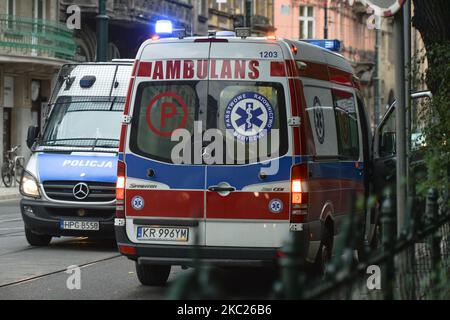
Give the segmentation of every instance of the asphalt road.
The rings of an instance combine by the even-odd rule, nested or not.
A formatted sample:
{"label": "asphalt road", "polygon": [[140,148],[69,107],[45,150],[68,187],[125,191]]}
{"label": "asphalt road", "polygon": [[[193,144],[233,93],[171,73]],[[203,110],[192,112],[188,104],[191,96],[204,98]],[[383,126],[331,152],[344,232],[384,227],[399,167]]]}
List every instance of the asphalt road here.
{"label": "asphalt road", "polygon": [[[91,240],[87,238],[54,238],[49,247],[32,247],[26,242],[19,206],[19,200],[12,201],[0,201],[0,300],[11,299],[147,299],[153,300],[166,298],[170,286],[177,277],[187,272],[178,267],[173,267],[167,287],[146,287],[141,285],[137,279],[133,262],[121,256],[118,252],[114,241],[96,240]],[[263,297],[272,287],[272,272],[268,274],[262,270],[218,270],[221,282],[226,290],[232,294],[231,298],[254,298]],[[74,265],[81,266],[81,289],[68,289],[66,283],[70,275],[66,271],[68,267]]]}

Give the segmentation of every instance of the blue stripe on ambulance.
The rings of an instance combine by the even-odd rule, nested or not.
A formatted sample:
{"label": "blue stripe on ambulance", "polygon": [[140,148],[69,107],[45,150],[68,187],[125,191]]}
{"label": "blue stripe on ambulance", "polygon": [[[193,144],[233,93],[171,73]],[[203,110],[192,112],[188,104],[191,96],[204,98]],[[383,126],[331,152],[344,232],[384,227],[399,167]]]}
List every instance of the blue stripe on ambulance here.
{"label": "blue stripe on ambulance", "polygon": [[[149,180],[145,173],[149,167],[155,171],[155,178],[158,182],[166,184],[172,189],[205,190],[205,165],[172,165],[146,159],[143,159],[132,154],[126,154],[127,172],[127,176],[133,178]],[[239,169],[239,175],[234,175],[230,174],[230,165],[216,166],[208,166],[208,181],[225,180],[237,190],[241,190],[248,185],[281,181],[288,181],[290,178],[290,170],[293,160],[291,156],[285,156],[280,159],[279,173],[272,175],[268,175],[266,179],[262,180],[258,177],[261,167],[266,167],[265,165],[257,164],[243,165],[237,166]]]}

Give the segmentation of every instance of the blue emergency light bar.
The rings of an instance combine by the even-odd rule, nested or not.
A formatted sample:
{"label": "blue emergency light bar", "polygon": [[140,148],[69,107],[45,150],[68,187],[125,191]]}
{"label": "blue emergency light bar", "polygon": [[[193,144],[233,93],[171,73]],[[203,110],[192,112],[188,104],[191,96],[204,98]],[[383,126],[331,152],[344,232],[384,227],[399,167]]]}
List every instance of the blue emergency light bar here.
{"label": "blue emergency light bar", "polygon": [[340,41],[336,39],[332,40],[324,39],[302,39],[301,41],[307,42],[307,43],[321,47],[328,50],[336,52],[340,52],[341,48],[341,41]]}
{"label": "blue emergency light bar", "polygon": [[158,20],[155,25],[155,33],[158,34],[171,34],[173,33],[173,29],[172,22],[169,20]]}

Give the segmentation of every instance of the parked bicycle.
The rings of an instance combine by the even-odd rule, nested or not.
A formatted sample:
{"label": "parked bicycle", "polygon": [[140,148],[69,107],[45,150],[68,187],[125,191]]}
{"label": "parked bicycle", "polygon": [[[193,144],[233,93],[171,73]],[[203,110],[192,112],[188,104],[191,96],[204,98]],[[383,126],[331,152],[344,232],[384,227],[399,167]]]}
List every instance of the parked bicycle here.
{"label": "parked bicycle", "polygon": [[17,150],[22,146],[18,145],[8,150],[6,156],[6,160],[3,164],[1,171],[1,175],[3,183],[7,187],[11,187],[13,183],[13,178],[19,183],[22,175],[23,169],[23,165],[22,163],[23,157],[17,157]]}

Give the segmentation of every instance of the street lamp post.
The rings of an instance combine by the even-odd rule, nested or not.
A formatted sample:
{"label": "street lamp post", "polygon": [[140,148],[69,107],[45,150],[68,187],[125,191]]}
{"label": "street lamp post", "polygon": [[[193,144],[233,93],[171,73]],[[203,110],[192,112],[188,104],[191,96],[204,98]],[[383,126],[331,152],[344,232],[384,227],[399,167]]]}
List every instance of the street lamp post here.
{"label": "street lamp post", "polygon": [[96,27],[97,49],[97,62],[104,62],[108,60],[108,22],[109,18],[106,14],[106,0],[99,0],[98,10],[98,14],[96,17]]}

